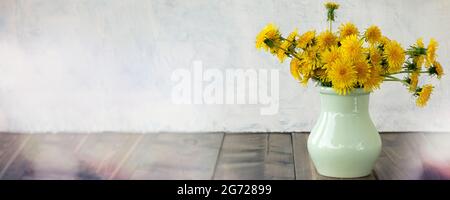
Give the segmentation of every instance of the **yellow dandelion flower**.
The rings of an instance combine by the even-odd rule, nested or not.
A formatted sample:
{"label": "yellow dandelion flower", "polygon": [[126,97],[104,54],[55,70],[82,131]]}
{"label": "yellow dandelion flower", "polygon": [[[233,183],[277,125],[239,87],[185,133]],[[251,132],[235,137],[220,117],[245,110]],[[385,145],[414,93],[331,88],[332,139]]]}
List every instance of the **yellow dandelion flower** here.
{"label": "yellow dandelion flower", "polygon": [[266,38],[267,28],[264,28],[258,35],[257,33],[256,42],[255,40],[255,45],[257,49],[261,49],[262,48],[267,49],[268,47],[265,43]]}
{"label": "yellow dandelion flower", "polygon": [[365,83],[364,84],[364,91],[368,92],[372,92],[374,90],[379,88],[384,79],[382,75],[381,75],[383,70],[381,66],[377,65],[378,66],[371,66],[370,69],[370,73],[369,77]]}
{"label": "yellow dandelion flower", "polygon": [[415,63],[417,68],[416,71],[420,71],[421,70],[423,65],[425,61],[425,57],[422,55],[418,56],[417,56],[413,58],[413,63]]}
{"label": "yellow dandelion flower", "polygon": [[332,32],[328,31],[324,31],[317,37],[317,41],[318,45],[321,49],[325,49],[329,47],[333,46],[337,44],[337,39],[335,35]]}
{"label": "yellow dandelion flower", "polygon": [[444,71],[443,68],[439,62],[438,61],[434,61],[433,64],[432,68],[434,72],[434,74],[436,74],[438,79],[442,79],[440,78],[444,75]]}
{"label": "yellow dandelion flower", "polygon": [[355,70],[351,60],[347,58],[341,57],[331,64],[330,68],[327,69],[327,74],[330,81],[331,79],[333,89],[340,95],[344,95],[350,92],[353,88],[356,83],[357,79],[356,71]]}
{"label": "yellow dandelion flower", "polygon": [[327,74],[327,70],[322,68],[317,68],[319,69],[314,70],[314,74],[315,78],[320,80],[322,82],[329,82],[329,80]]}
{"label": "yellow dandelion flower", "polygon": [[382,55],[381,52],[375,47],[373,46],[369,48],[369,53],[370,61],[372,65],[372,66],[376,66],[381,64],[382,59]]}
{"label": "yellow dandelion flower", "polygon": [[417,92],[416,91],[418,84],[420,74],[416,72],[414,72],[414,74],[413,72],[409,78],[410,79],[409,84],[409,91],[415,93],[413,92]]}
{"label": "yellow dandelion flower", "polygon": [[357,79],[357,83],[360,85],[364,85],[370,77],[370,67],[366,59],[360,59],[354,63],[354,68],[357,73],[356,72]]}
{"label": "yellow dandelion flower", "polygon": [[291,43],[295,41],[295,40],[298,35],[298,29],[295,29],[294,31],[290,33],[288,37],[287,36],[286,40],[291,42]]}
{"label": "yellow dandelion flower", "polygon": [[430,42],[427,49],[427,56],[426,60],[427,62],[426,67],[432,66],[431,65],[435,60],[436,56],[436,52],[438,45],[437,41],[436,40],[432,38],[430,41]]}
{"label": "yellow dandelion flower", "polygon": [[299,66],[300,68],[299,60],[297,58],[293,58],[290,63],[290,72],[293,77],[298,81],[302,80],[301,79],[299,72]]}
{"label": "yellow dandelion flower", "polygon": [[311,77],[313,76],[313,71],[312,66],[311,64],[307,62],[302,62],[301,60],[300,64],[299,73],[301,77],[300,83],[304,85],[306,85]]}
{"label": "yellow dandelion flower", "polygon": [[405,61],[405,53],[403,49],[399,43],[395,41],[389,41],[385,47],[384,55],[388,63],[388,72],[390,73],[394,73],[400,71],[404,61]]}
{"label": "yellow dandelion flower", "polygon": [[286,51],[290,52],[289,51],[289,50],[294,43],[296,38],[298,34],[298,30],[296,28],[294,31],[290,33],[288,37],[281,43],[280,48],[278,48],[277,52],[277,56],[282,64],[287,56]]}
{"label": "yellow dandelion flower", "polygon": [[300,36],[298,40],[297,45],[298,48],[302,48],[303,49],[307,47],[307,45],[311,44],[315,36],[315,31],[309,31],[305,33]]}
{"label": "yellow dandelion flower", "polygon": [[433,86],[429,84],[428,84],[421,88],[419,92],[417,93],[418,97],[416,100],[416,105],[420,107],[422,107],[426,106],[428,101],[429,101],[431,94],[433,90]]}
{"label": "yellow dandelion flower", "polygon": [[315,69],[317,69],[319,65],[318,54],[317,48],[308,48],[308,49],[301,53],[299,57],[300,57],[300,61],[296,58],[292,59],[291,64],[291,74],[301,83],[305,85],[307,84],[310,78],[312,78]]}
{"label": "yellow dandelion flower", "polygon": [[348,36],[353,35],[358,35],[359,33],[359,32],[356,26],[352,23],[345,23],[347,24],[343,24],[339,27],[340,37],[342,39]]}
{"label": "yellow dandelion flower", "polygon": [[304,73],[306,74],[302,74],[302,78],[300,82],[300,83],[305,86],[309,83],[308,82],[312,76],[312,73]]}
{"label": "yellow dandelion flower", "polygon": [[315,47],[311,47],[304,50],[300,56],[300,57],[302,60],[302,65],[304,65],[311,70],[313,70],[320,66],[319,53],[318,49],[315,45]]}
{"label": "yellow dandelion flower", "polygon": [[274,42],[278,41],[280,38],[280,33],[278,29],[274,24],[271,23],[264,27],[263,30],[257,35],[256,40],[256,47],[257,49],[261,49],[261,48],[267,51],[272,47],[270,47],[268,46],[265,41],[268,39],[268,40],[272,40]]}
{"label": "yellow dandelion flower", "polygon": [[424,48],[423,38],[419,38],[419,40],[418,38],[416,42],[417,46],[417,47],[422,48]]}
{"label": "yellow dandelion flower", "polygon": [[351,58],[359,58],[363,51],[362,45],[363,43],[356,35],[352,35],[345,38],[341,41],[341,48],[343,49],[343,53],[347,56]]}
{"label": "yellow dandelion flower", "polygon": [[299,62],[299,67],[300,65],[299,72],[302,76],[307,74],[311,74],[313,70],[313,63],[311,61],[302,59]]}
{"label": "yellow dandelion flower", "polygon": [[380,40],[380,44],[381,44],[385,46],[388,45],[386,44],[390,42],[390,39],[388,37],[384,36],[382,36]]}
{"label": "yellow dandelion flower", "polygon": [[294,58],[291,60],[290,67],[290,72],[291,74],[296,80],[305,85],[309,80],[311,76],[312,72],[312,71],[305,63],[301,61],[296,58]]}
{"label": "yellow dandelion flower", "polygon": [[339,4],[338,4],[334,2],[327,2],[326,4],[325,2],[325,7],[330,10],[335,10],[339,8]]}
{"label": "yellow dandelion flower", "polygon": [[381,30],[376,26],[370,26],[366,31],[364,37],[365,35],[366,42],[367,40],[370,44],[374,44],[378,42],[379,42],[382,36],[381,34]]}
{"label": "yellow dandelion flower", "polygon": [[341,56],[341,49],[337,47],[334,46],[329,49],[322,52],[321,56],[322,62],[326,65],[328,65],[332,63]]}
{"label": "yellow dandelion flower", "polygon": [[290,42],[286,40],[284,40],[281,44],[279,49],[278,47],[277,53],[276,55],[280,62],[283,63],[287,56],[286,51],[288,51],[289,47],[291,46],[291,42]]}
{"label": "yellow dandelion flower", "polygon": [[[426,57],[425,55],[420,55],[416,57],[413,60],[414,63],[416,63],[417,69],[417,71],[420,71],[425,61]],[[422,48],[424,48],[424,45],[423,40],[424,39],[420,38],[418,39],[417,39],[416,43],[417,47]]]}
{"label": "yellow dandelion flower", "polygon": [[315,37],[315,31],[309,31],[305,33],[300,36],[297,42],[297,47],[305,49],[303,48],[305,48],[312,43]]}

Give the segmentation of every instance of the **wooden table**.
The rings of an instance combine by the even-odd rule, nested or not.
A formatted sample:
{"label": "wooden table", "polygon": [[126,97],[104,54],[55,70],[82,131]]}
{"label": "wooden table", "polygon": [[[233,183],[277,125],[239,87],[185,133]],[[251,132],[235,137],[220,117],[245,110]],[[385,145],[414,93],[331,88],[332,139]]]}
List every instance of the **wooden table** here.
{"label": "wooden table", "polygon": [[[80,133],[48,134],[34,134],[0,133],[0,179],[332,179],[318,175],[308,155],[306,144],[308,133],[156,133],[142,134],[120,133],[107,133],[85,134]],[[424,178],[424,163],[428,163],[430,155],[437,158],[432,159],[448,161],[450,155],[444,151],[450,142],[450,133],[382,133],[383,145],[383,150],[376,164],[373,174],[361,179],[419,179]],[[434,173],[431,178],[443,178]]]}

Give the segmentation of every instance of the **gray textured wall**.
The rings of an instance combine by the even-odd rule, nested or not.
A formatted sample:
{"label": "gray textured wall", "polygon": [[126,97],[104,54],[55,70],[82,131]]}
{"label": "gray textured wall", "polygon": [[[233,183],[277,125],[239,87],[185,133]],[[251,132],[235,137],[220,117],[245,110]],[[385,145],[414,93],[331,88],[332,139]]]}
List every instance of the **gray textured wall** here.
{"label": "gray textured wall", "polygon": [[[306,131],[310,130],[319,113],[318,89],[310,85],[307,89],[300,86],[289,76],[288,63],[279,65],[273,57],[254,49],[254,36],[267,22],[277,23],[284,33],[296,27],[303,31],[313,28],[322,30],[326,27],[323,1],[305,0],[90,0],[0,0],[0,131],[7,131],[224,131]],[[278,115],[260,116],[260,105],[174,105],[171,101],[171,89],[174,84],[170,79],[173,70],[179,68],[191,69],[193,60],[202,60],[205,68],[249,68],[280,69],[280,108]],[[422,35],[426,41],[433,36],[440,42],[439,59],[450,74],[450,57],[450,1],[446,0],[351,0],[353,1],[337,1],[342,4],[338,14],[338,23],[352,21],[362,28],[376,23],[388,37],[398,39],[405,48]],[[372,95],[370,108],[374,122],[380,130],[387,131],[446,131],[450,130],[450,78],[444,77],[441,82],[436,84],[436,91],[427,107],[423,109],[416,108],[413,99],[402,86],[388,83]]]}

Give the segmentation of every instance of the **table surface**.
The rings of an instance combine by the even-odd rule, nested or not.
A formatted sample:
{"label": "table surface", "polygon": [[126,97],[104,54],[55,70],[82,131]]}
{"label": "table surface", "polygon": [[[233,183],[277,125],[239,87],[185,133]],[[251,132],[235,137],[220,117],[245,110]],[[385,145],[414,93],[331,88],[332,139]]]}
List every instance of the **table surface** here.
{"label": "table surface", "polygon": [[[306,144],[308,133],[155,133],[143,134],[121,133],[99,133],[85,134],[79,133],[39,134],[0,133],[0,179],[259,179],[333,179],[318,175],[308,155]],[[448,165],[449,155],[445,149],[450,143],[450,133],[418,133],[382,133],[383,147],[382,153],[377,161],[372,175],[359,179],[446,179],[432,164],[445,161]]]}

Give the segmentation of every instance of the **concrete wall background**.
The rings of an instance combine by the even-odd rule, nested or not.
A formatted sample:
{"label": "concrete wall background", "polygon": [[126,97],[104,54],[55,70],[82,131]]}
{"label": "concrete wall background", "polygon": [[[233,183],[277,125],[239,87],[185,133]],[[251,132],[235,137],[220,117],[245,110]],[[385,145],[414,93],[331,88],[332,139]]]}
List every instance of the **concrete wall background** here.
{"label": "concrete wall background", "polygon": [[[34,132],[55,131],[135,131],[142,132],[177,131],[309,131],[315,122],[320,108],[318,102],[318,90],[311,85],[307,88],[300,87],[289,75],[288,63],[279,64],[272,56],[254,49],[254,39],[259,30],[270,21],[279,25],[282,32],[286,33],[297,27],[302,32],[311,29],[324,30],[326,26],[323,1],[301,0],[128,0],[0,0],[0,130]],[[171,89],[174,84],[170,79],[173,70],[179,68],[191,69],[193,60],[202,60],[205,68],[227,69],[232,68],[267,69],[280,69],[280,109],[278,115],[260,116],[260,105],[174,105],[171,101]],[[385,35],[398,40],[405,48],[422,35],[427,43],[430,37],[435,37],[440,43],[439,60],[450,74],[450,0],[396,0],[354,0],[350,1],[338,1],[341,5],[337,19],[338,23],[351,21],[357,24],[361,29],[373,24],[379,25]],[[450,78],[445,77],[437,85],[429,106],[423,109],[416,108],[413,99],[401,85],[387,83],[372,95],[370,108],[373,119],[380,131],[450,131]]]}

